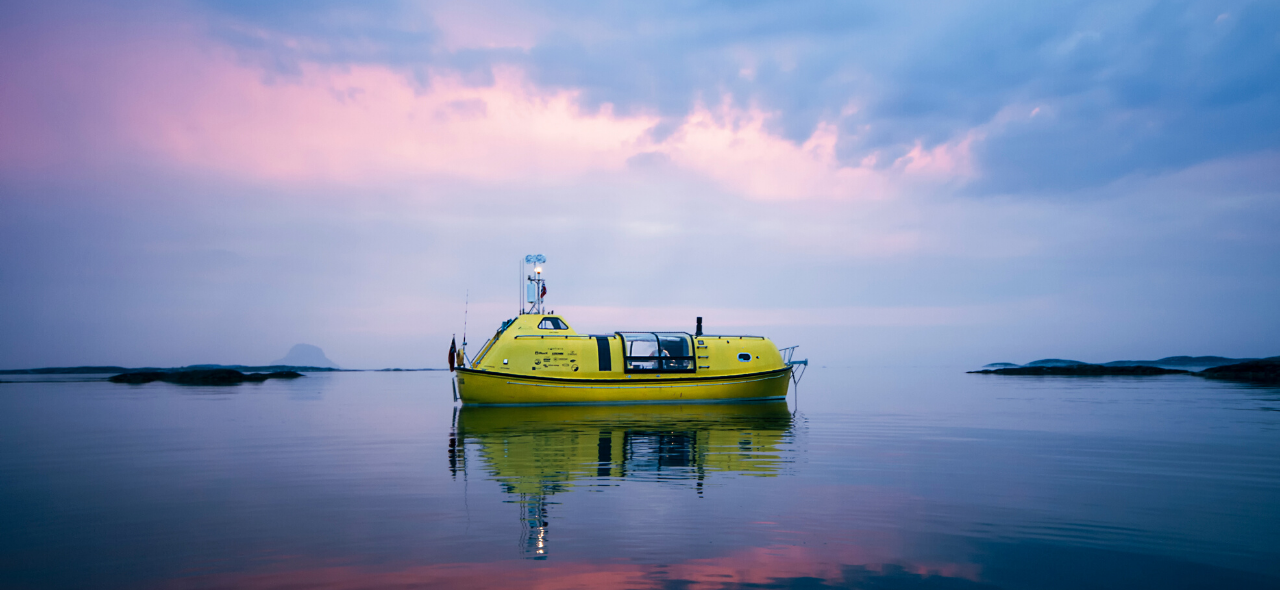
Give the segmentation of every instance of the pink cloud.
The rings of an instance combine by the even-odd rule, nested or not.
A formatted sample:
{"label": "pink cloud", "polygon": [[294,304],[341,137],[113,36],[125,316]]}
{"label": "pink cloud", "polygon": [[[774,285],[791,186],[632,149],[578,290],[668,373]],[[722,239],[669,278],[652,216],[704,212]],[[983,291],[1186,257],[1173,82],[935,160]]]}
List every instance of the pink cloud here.
{"label": "pink cloud", "polygon": [[[36,41],[32,61],[8,58],[3,68],[13,82],[0,98],[0,120],[9,131],[0,141],[0,167],[112,166],[133,159],[251,178],[364,182],[393,176],[448,175],[500,181],[557,178],[599,169],[622,169],[656,119],[641,117],[616,117],[608,105],[596,112],[580,111],[573,91],[543,92],[526,83],[516,69],[498,70],[493,87],[471,87],[449,74],[436,75],[429,89],[419,89],[400,73],[384,67],[333,68],[308,65],[297,78],[266,80],[260,70],[237,60],[231,51],[181,35],[155,35],[116,41],[108,45],[77,43],[81,31],[68,29],[47,34]],[[64,105],[56,110],[42,107],[52,101]]]}
{"label": "pink cloud", "polygon": [[972,144],[982,137],[977,132],[971,132],[961,139],[937,145],[927,151],[918,140],[912,150],[894,161],[894,167],[914,176],[947,180],[972,178],[975,174],[971,148]]}
{"label": "pink cloud", "polygon": [[692,112],[682,126],[661,148],[678,165],[704,173],[736,191],[762,199],[869,197],[881,197],[887,193],[887,178],[869,167],[845,167],[835,158],[836,128],[830,123],[821,123],[808,140],[800,146],[766,131],[768,115],[758,109],[740,110],[725,106],[713,111],[703,107]]}
{"label": "pink cloud", "polygon": [[434,177],[452,177],[499,183],[561,182],[594,172],[625,172],[628,158],[649,151],[665,153],[675,166],[707,176],[735,193],[758,199],[848,199],[890,197],[904,180],[963,178],[973,174],[968,149],[974,137],[926,150],[919,146],[888,169],[876,169],[874,157],[851,167],[836,158],[837,127],[832,121],[820,124],[809,139],[799,145],[767,131],[770,114],[757,109],[697,108],[667,140],[655,144],[648,132],[659,120],[655,115],[617,115],[609,104],[591,112],[580,108],[576,91],[539,89],[514,67],[497,68],[493,85],[477,87],[448,72],[434,72],[429,87],[418,87],[401,72],[382,66],[336,67],[306,64],[298,76],[273,78],[190,28],[153,29],[113,35],[91,27],[70,26],[21,41],[26,49],[20,56],[11,51],[0,65],[9,81],[0,95],[0,122],[7,131],[0,139],[0,169],[89,170],[143,165],[279,182],[335,182],[367,185]]}

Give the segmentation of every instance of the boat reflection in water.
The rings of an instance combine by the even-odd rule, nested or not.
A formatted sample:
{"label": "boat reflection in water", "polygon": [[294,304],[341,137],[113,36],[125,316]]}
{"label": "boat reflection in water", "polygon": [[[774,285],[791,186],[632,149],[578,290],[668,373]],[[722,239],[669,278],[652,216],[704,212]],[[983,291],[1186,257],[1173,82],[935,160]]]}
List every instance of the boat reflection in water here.
{"label": "boat reflection in water", "polygon": [[646,480],[688,486],[701,495],[704,480],[710,473],[723,472],[763,477],[778,475],[787,465],[780,448],[792,436],[792,419],[785,401],[766,402],[721,404],[491,407],[465,405],[458,410],[449,448],[449,465],[455,477],[466,472],[468,455],[478,455],[488,476],[498,482],[506,493],[518,496],[524,512],[524,549],[529,557],[542,560],[547,554],[547,498],[581,483],[605,480]]}

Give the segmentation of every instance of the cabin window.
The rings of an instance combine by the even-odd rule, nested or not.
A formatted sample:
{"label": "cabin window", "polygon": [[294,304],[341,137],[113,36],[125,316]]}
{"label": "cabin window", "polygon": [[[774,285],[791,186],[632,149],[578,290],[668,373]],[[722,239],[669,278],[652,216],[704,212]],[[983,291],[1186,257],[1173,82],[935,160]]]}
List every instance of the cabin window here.
{"label": "cabin window", "polygon": [[625,334],[624,347],[626,359],[625,366],[627,371],[640,370],[655,370],[660,368],[659,355],[657,345],[657,338],[655,334],[645,333],[641,334]]}
{"label": "cabin window", "polygon": [[751,354],[743,352],[738,354],[738,360],[742,362],[749,362],[752,358]]}
{"label": "cabin window", "polygon": [[659,344],[662,353],[664,369],[673,370],[693,370],[693,358],[691,352],[690,339],[688,335],[674,334],[658,334]]}
{"label": "cabin window", "polygon": [[549,317],[542,319],[538,326],[539,329],[556,330],[567,330],[568,326],[559,318],[553,317]]}
{"label": "cabin window", "polygon": [[624,349],[624,367],[626,372],[692,372],[696,370],[692,353],[692,340],[690,335],[683,333],[629,333],[620,333],[623,339]]}

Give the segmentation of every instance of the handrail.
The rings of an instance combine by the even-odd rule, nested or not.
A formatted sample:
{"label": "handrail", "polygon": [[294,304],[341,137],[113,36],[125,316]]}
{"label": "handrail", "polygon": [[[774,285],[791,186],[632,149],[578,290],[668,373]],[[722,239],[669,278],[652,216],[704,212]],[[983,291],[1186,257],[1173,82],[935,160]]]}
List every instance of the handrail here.
{"label": "handrail", "polygon": [[808,359],[792,360],[798,345],[794,346],[780,348],[779,351],[783,358],[785,363],[791,370],[791,376],[793,381],[797,386],[799,382],[808,366]]}
{"label": "handrail", "polygon": [[497,331],[494,336],[489,338],[481,347],[479,352],[473,359],[470,365],[473,367],[480,363],[487,354],[492,345],[496,342],[502,331]]}
{"label": "handrail", "polygon": [[593,336],[587,335],[519,335],[514,337],[514,339],[561,339],[559,338],[568,339],[588,339],[593,338]]}

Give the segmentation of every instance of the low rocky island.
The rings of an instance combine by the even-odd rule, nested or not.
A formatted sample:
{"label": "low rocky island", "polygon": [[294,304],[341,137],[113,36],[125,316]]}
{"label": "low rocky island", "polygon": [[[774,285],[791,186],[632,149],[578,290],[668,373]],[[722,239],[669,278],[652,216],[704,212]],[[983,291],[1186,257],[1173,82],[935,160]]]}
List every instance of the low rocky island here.
{"label": "low rocky island", "polygon": [[235,365],[202,364],[173,368],[166,368],[148,367],[134,368],[115,366],[44,367],[46,368],[0,370],[0,375],[86,375],[132,373],[147,372],[169,372],[220,369],[229,369],[245,372],[265,372],[269,373],[286,371],[299,372],[330,372],[343,371],[340,369],[300,365],[271,365],[257,366]]}
{"label": "low rocky island", "polygon": [[[1115,361],[1103,364],[1094,364],[1056,359],[1047,359],[1020,366],[1009,363],[993,363],[971,373],[984,374],[1034,376],[1137,376],[1187,374],[1207,378],[1265,384],[1280,384],[1280,356],[1260,359],[1227,359],[1223,357],[1168,357],[1159,361]],[[1194,366],[1200,363],[1216,363],[1233,360],[1244,360],[1236,363],[1214,365],[1197,372],[1156,365],[1163,364]]]}
{"label": "low rocky island", "polygon": [[1150,366],[1111,366],[1081,363],[1072,365],[1043,365],[989,369],[968,372],[983,374],[1046,376],[1140,376],[1190,373],[1189,371],[1177,369],[1168,369]]}
{"label": "low rocky island", "polygon": [[1215,356],[1174,356],[1155,360],[1123,360],[1104,363],[1108,366],[1125,366],[1140,365],[1159,366],[1167,368],[1185,368],[1199,370],[1208,368],[1259,360],[1255,358],[1231,358]]}
{"label": "low rocky island", "polygon": [[115,383],[142,384],[157,381],[185,385],[235,385],[246,382],[261,382],[271,379],[292,379],[304,376],[296,371],[279,371],[268,373],[244,373],[231,369],[203,369],[201,370],[128,372],[112,376],[108,380]]}
{"label": "low rocky island", "polygon": [[1210,368],[1196,374],[1207,378],[1231,380],[1270,384],[1280,384],[1280,357],[1272,357],[1253,361]]}

